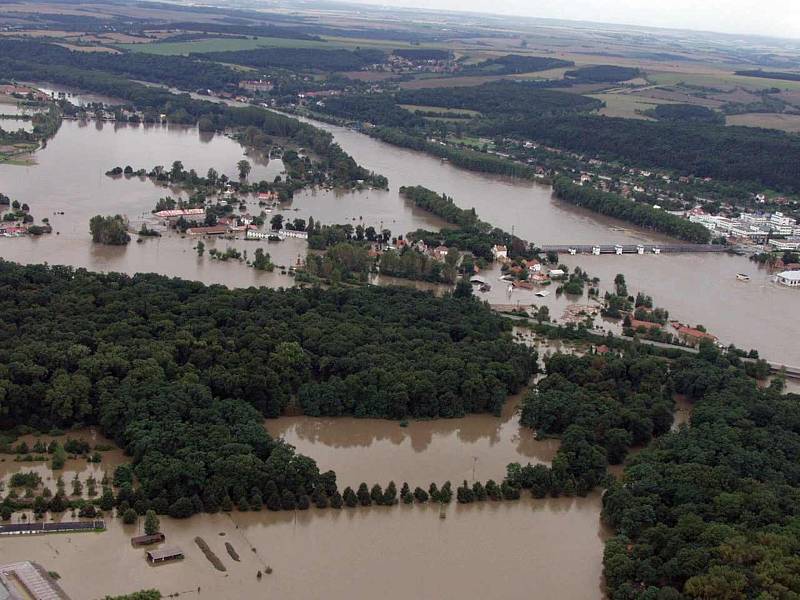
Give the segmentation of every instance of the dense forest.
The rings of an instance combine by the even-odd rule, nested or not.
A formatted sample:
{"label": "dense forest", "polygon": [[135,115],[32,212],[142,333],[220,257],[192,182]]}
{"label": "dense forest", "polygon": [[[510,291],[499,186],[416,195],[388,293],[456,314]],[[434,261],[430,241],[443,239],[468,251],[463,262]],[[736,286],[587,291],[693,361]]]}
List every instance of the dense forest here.
{"label": "dense forest", "polygon": [[554,181],[554,191],[558,198],[587,209],[632,223],[636,225],[694,243],[708,243],[712,239],[709,230],[702,225],[645,204],[636,202],[613,193],[604,192],[588,186],[582,186],[565,177],[560,177]]}
{"label": "dense forest", "polygon": [[382,94],[378,95],[350,95],[326,98],[323,106],[317,109],[335,117],[351,121],[365,122],[389,127],[418,128],[425,126],[425,119],[399,106],[390,95]]}
{"label": "dense forest", "polygon": [[766,71],[759,69],[755,70],[743,70],[734,72],[737,75],[742,76],[793,81],[800,81],[800,73],[773,71]]}
{"label": "dense forest", "polygon": [[618,533],[606,543],[604,569],[610,597],[614,600],[637,598],[672,599],[748,598],[771,599],[796,597],[800,591],[798,556],[800,549],[800,423],[797,407],[800,396],[780,394],[781,382],[760,389],[732,360],[706,345],[698,357],[677,359],[671,368],[671,386],[676,393],[685,394],[694,404],[691,425],[662,437],[631,459],[620,482],[610,486],[603,499],[603,517]]}
{"label": "dense forest", "polygon": [[320,71],[324,72],[357,71],[368,65],[385,62],[387,56],[382,50],[370,49],[348,50],[340,49],[291,48],[275,47],[233,51],[192,54],[191,58],[198,58],[230,64],[235,64],[258,68],[282,68],[297,71]]}
{"label": "dense forest", "polygon": [[565,74],[565,78],[569,80],[576,80],[586,83],[610,83],[624,81],[638,77],[642,74],[639,69],[635,68],[610,65],[591,65],[568,71]]}
{"label": "dense forest", "polygon": [[38,63],[49,63],[89,70],[101,71],[129,78],[160,83],[184,89],[221,89],[228,85],[234,85],[246,77],[245,73],[237,71],[214,62],[199,61],[194,59],[176,55],[164,56],[155,54],[134,52],[127,53],[83,52],[70,50],[57,45],[30,41],[18,41],[3,39],[0,43],[0,57],[16,57]]}
{"label": "dense forest", "polygon": [[496,118],[517,116],[527,118],[543,117],[597,109],[603,106],[602,101],[576,94],[539,88],[536,83],[508,81],[495,81],[472,87],[431,88],[414,90],[400,90],[395,97],[400,104],[408,104],[449,108],[475,110],[488,117]]}
{"label": "dense forest", "polygon": [[402,289],[370,287],[351,289],[234,290],[152,275],[103,275],[65,267],[23,266],[2,262],[0,266],[0,308],[4,316],[0,333],[0,421],[5,426],[26,425],[42,430],[79,424],[95,424],[131,455],[144,496],[171,505],[183,498],[198,497],[206,507],[228,498],[238,499],[256,487],[267,498],[267,487],[295,492],[301,486],[308,494],[320,483],[315,461],[294,454],[293,449],[269,438],[261,424],[263,416],[277,416],[297,398],[310,414],[347,414],[390,418],[459,416],[469,412],[498,412],[508,393],[517,391],[536,370],[536,352],[512,342],[509,323],[472,298],[443,297]]}
{"label": "dense forest", "polygon": [[517,74],[547,70],[574,66],[574,62],[548,57],[540,57],[510,54],[504,56],[488,59],[479,63],[472,65],[465,66],[463,72],[469,74],[475,72],[485,74]]}
{"label": "dense forest", "polygon": [[800,190],[800,172],[796,167],[800,159],[800,137],[775,130],[641,120],[583,115],[563,115],[545,119],[495,121],[485,128],[486,135],[513,135],[536,140],[541,143],[579,153],[587,153],[609,160],[617,160],[644,168],[664,168],[698,176],[731,181],[752,182],[784,191]]}
{"label": "dense forest", "polygon": [[603,482],[606,476],[606,465],[622,463],[631,446],[647,444],[653,437],[667,433],[673,421],[673,403],[666,362],[650,356],[600,357],[592,354],[581,357],[557,353],[545,361],[546,375],[524,398],[520,420],[521,424],[536,430],[540,435],[555,435],[561,438],[562,444],[548,475],[545,467],[541,481],[521,483],[522,487],[541,486],[540,495],[550,494],[559,495],[569,480],[581,496]]}

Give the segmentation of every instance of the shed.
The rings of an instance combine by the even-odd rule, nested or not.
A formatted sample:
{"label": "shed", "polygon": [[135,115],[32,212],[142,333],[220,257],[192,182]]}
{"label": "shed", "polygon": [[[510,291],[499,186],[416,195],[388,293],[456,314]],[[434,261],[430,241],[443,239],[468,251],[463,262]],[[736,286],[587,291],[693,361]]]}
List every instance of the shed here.
{"label": "shed", "polygon": [[146,553],[147,559],[150,563],[155,564],[176,560],[180,560],[184,558],[183,551],[177,547],[165,547],[163,548],[148,550]]}
{"label": "shed", "polygon": [[156,543],[160,543],[165,541],[165,536],[162,532],[158,532],[151,535],[146,535],[138,536],[131,538],[131,544],[134,546],[140,546],[151,545]]}

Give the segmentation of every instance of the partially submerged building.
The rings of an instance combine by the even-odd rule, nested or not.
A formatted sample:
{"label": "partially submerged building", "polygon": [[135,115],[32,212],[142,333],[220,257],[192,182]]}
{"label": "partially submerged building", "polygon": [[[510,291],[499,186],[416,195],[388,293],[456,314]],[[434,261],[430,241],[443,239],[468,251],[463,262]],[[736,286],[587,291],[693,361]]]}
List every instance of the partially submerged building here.
{"label": "partially submerged building", "polygon": [[27,561],[5,564],[0,566],[0,600],[70,600],[67,595],[50,575],[39,564]]}
{"label": "partially submerged building", "polygon": [[184,556],[183,552],[180,548],[172,546],[149,550],[146,553],[147,560],[152,564],[158,564],[178,560],[182,560]]}

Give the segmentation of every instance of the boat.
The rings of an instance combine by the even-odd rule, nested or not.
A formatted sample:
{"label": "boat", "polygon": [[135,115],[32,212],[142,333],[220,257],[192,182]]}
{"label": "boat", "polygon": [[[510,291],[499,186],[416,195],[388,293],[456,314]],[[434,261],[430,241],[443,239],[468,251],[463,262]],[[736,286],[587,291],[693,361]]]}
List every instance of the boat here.
{"label": "boat", "polygon": [[544,298],[550,294],[550,291],[546,290],[542,290],[538,292],[537,291],[535,295],[538,297]]}
{"label": "boat", "polygon": [[742,281],[748,281],[750,280],[750,276],[746,274],[738,273],[736,276],[737,280]]}

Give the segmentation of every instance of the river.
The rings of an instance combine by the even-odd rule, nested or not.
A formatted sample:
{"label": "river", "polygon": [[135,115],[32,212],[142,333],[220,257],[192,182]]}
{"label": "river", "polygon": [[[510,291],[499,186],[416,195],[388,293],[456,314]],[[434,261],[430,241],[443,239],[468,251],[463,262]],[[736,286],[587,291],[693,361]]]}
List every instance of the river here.
{"label": "river", "polygon": [[[775,284],[770,273],[744,257],[724,254],[562,256],[561,261],[571,267],[580,266],[592,276],[600,276],[602,288],[611,288],[616,273],[624,273],[631,293],[642,291],[654,297],[656,304],[668,309],[673,317],[690,324],[703,324],[726,345],[732,343],[745,349],[756,348],[764,358],[800,367],[800,345],[793,316],[800,305],[800,292]],[[451,196],[461,208],[475,208],[482,219],[538,244],[605,244],[668,240],[663,237],[564,203],[555,198],[549,186],[466,171],[420,153],[392,146],[346,128],[314,122],[335,136],[336,141],[362,165],[387,176],[393,189],[406,185],[422,185]],[[486,297],[491,303],[512,304],[547,304],[554,316],[574,299],[549,297],[545,300],[537,299],[531,291],[515,290],[509,297],[503,284],[489,278],[494,290]],[[736,273],[747,273],[752,278],[747,284],[736,279]]]}
{"label": "river", "polygon": [[[234,177],[238,160],[245,156],[243,148],[226,136],[202,135],[194,128],[166,126],[134,126],[66,121],[56,136],[36,156],[36,166],[0,165],[0,191],[30,205],[35,217],[49,216],[59,234],[38,238],[0,239],[0,257],[23,262],[66,263],[103,271],[148,271],[233,286],[289,286],[294,281],[287,275],[262,273],[234,263],[224,263],[195,255],[193,241],[170,235],[121,248],[92,245],[88,238],[87,223],[93,214],[125,214],[133,220],[148,214],[159,197],[175,192],[136,178],[108,178],[103,173],[115,165],[150,168],[158,163],[169,167],[174,159],[202,174],[210,167]],[[539,244],[572,243],[627,243],[666,240],[662,237],[565,204],[554,198],[547,185],[464,171],[432,157],[388,145],[346,128],[316,123],[332,133],[338,143],[362,165],[389,177],[391,191],[338,192],[325,190],[303,190],[284,209],[286,219],[312,217],[327,223],[347,223],[387,227],[397,234],[421,227],[438,228],[443,222],[412,207],[398,193],[399,186],[420,184],[448,194],[463,208],[474,207],[483,219]],[[788,320],[798,305],[798,292],[775,285],[767,271],[759,268],[745,258],[725,255],[686,254],[682,255],[564,256],[561,261],[572,267],[580,264],[607,289],[617,272],[625,273],[631,292],[645,291],[683,323],[702,323],[724,343],[758,350],[767,358],[800,366],[800,345]],[[536,298],[533,291],[516,290],[509,295],[505,284],[496,280],[496,269],[487,274],[494,289],[481,297],[495,304],[547,304],[556,319],[566,306],[580,299],[551,295],[546,299]],[[305,243],[296,241],[277,244],[260,243],[278,265],[290,266],[305,254]],[[251,153],[252,179],[271,178],[280,171],[280,165]],[[239,240],[204,240],[207,245],[223,250],[230,245],[252,253],[258,244]],[[739,271],[751,274],[751,281],[743,284],[734,277]],[[247,210],[256,214],[259,209],[252,201]]]}

